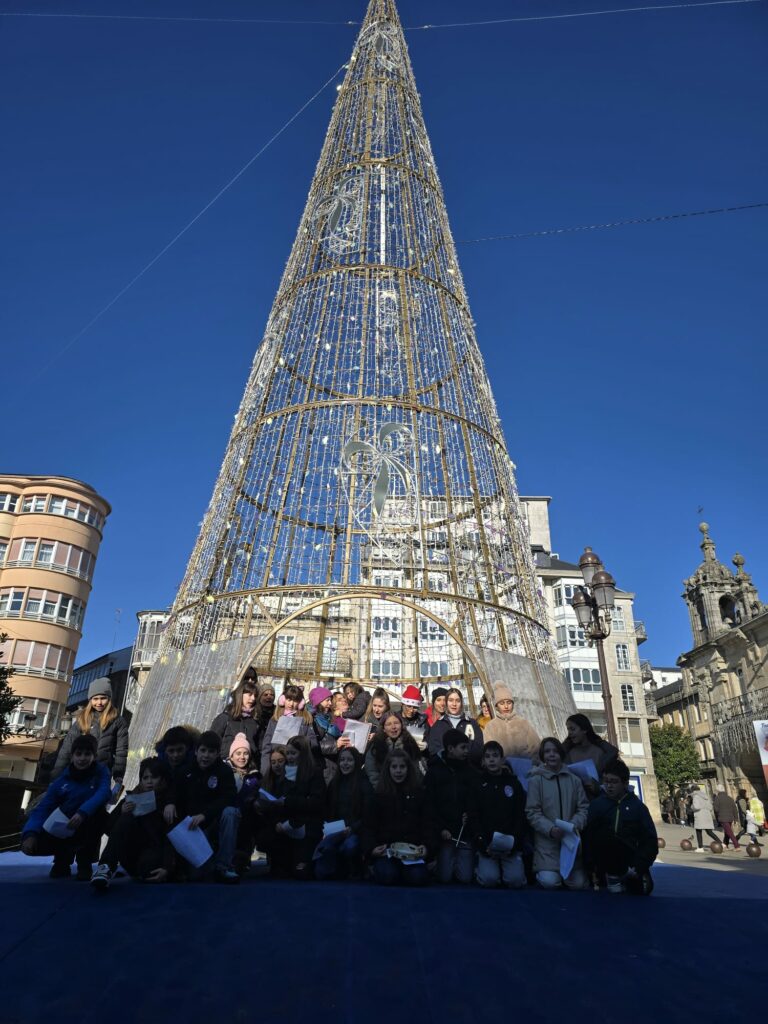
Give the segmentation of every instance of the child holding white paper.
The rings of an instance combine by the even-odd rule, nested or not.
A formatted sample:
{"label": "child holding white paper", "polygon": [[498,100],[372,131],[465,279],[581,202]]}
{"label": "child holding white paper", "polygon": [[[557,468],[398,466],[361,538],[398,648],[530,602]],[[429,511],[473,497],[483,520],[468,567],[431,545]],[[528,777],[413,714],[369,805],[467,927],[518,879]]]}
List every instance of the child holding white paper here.
{"label": "child holding white paper", "polygon": [[176,862],[173,849],[167,838],[168,827],[163,819],[163,811],[170,794],[171,770],[169,764],[156,757],[142,760],[139,769],[139,786],[120,803],[113,813],[115,820],[109,838],[91,878],[91,883],[97,890],[106,890],[119,864],[133,877],[155,883],[168,881],[172,876]]}
{"label": "child holding white paper", "polygon": [[216,853],[212,865],[218,880],[230,884],[239,882],[239,876],[233,865],[240,814],[237,805],[237,792],[231,769],[220,759],[220,737],[215,733],[209,731],[201,734],[195,748],[195,762],[177,785],[174,794],[177,803],[170,814],[166,807],[166,819],[175,817],[181,822],[187,817],[191,818],[190,828],[203,828]]}
{"label": "child holding white paper", "polygon": [[[83,881],[91,880],[91,851],[99,842],[104,829],[106,806],[110,796],[110,771],[105,765],[97,763],[97,739],[89,734],[75,736],[70,746],[70,761],[63,771],[50,785],[43,798],[31,812],[22,832],[21,851],[28,856],[53,856],[53,863],[50,873],[51,878],[70,878],[72,861],[77,859],[77,880]],[[55,810],[68,819],[67,834],[57,837],[44,828]]]}
{"label": "child holding white paper", "polygon": [[312,873],[312,856],[321,837],[326,792],[321,770],[317,766],[306,736],[293,736],[286,745],[284,767],[271,770],[267,782],[271,799],[259,795],[258,808],[262,824],[257,837],[258,848],[267,853],[271,874],[276,877],[310,878]]}
{"label": "child holding white paper", "polygon": [[[366,811],[363,836],[363,849],[370,858],[373,878],[377,884],[419,886],[426,884],[429,878],[426,860],[429,856],[427,824],[425,820],[425,797],[420,774],[410,758],[403,751],[393,751],[388,757],[376,792]],[[389,855],[398,844],[408,844],[414,852],[406,859]]]}
{"label": "child holding white paper", "polygon": [[563,743],[564,754],[563,763],[567,766],[591,761],[594,767],[594,772],[590,772],[591,778],[584,778],[584,772],[579,773],[587,795],[590,800],[600,795],[599,779],[607,763],[620,755],[618,749],[599,736],[595,731],[589,718],[581,713],[577,713],[566,719],[567,737]]}
{"label": "child holding white paper", "polygon": [[328,787],[325,810],[325,822],[344,821],[343,835],[336,835],[322,839],[315,852],[314,863],[315,879],[322,880],[340,878],[359,879],[362,873],[362,859],[360,838],[365,812],[373,796],[373,790],[363,768],[363,758],[359,751],[352,746],[339,751],[338,762],[338,772]]}
{"label": "child holding white paper", "polygon": [[584,889],[588,883],[581,861],[581,852],[577,854],[573,868],[565,878],[561,873],[561,843],[565,831],[555,823],[560,820],[572,825],[577,835],[585,827],[589,804],[584,788],[579,778],[566,770],[563,764],[565,751],[557,738],[549,737],[542,740],[538,753],[541,764],[532,769],[529,781],[526,815],[534,833],[534,852],[533,867],[538,883],[544,888],[558,888],[564,884],[568,889]]}
{"label": "child holding white paper", "polygon": [[[490,741],[484,744],[478,803],[476,847],[478,852],[475,874],[476,881],[483,887],[503,886],[517,889],[525,886],[526,880],[522,852],[527,826],[525,814],[526,795],[521,784],[504,760],[504,752],[500,742]],[[502,847],[509,845],[508,840],[512,840],[512,846],[506,852]],[[502,836],[502,842],[497,841],[494,847],[494,837]]]}
{"label": "child holding white paper", "polygon": [[261,745],[261,769],[263,776],[267,772],[270,760],[269,756],[274,744],[284,746],[290,738],[287,734],[284,738],[274,737],[279,722],[284,717],[294,718],[298,720],[298,727],[293,733],[307,738],[312,748],[318,746],[312,725],[312,717],[306,709],[303,690],[300,686],[290,683],[286,683],[277,703],[272,719],[268,723]]}

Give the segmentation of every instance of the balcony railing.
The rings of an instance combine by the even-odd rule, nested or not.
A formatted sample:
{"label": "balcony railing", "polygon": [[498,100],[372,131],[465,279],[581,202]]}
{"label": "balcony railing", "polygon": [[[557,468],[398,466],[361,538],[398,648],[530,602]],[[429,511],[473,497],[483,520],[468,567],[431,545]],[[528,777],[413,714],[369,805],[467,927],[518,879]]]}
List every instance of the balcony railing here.
{"label": "balcony railing", "polygon": [[34,568],[46,571],[51,571],[66,574],[90,583],[91,577],[91,573],[78,570],[72,568],[67,565],[38,559],[34,561],[30,559],[18,559],[7,561],[3,564],[3,568]]}
{"label": "balcony railing", "polygon": [[647,633],[645,623],[641,620],[635,620],[634,627],[636,641],[638,645],[646,640],[647,640]]}
{"label": "balcony railing", "polygon": [[712,704],[712,712],[718,743],[724,753],[733,754],[741,750],[756,747],[757,739],[753,724],[754,720],[763,720],[768,718],[768,686],[756,691]]}

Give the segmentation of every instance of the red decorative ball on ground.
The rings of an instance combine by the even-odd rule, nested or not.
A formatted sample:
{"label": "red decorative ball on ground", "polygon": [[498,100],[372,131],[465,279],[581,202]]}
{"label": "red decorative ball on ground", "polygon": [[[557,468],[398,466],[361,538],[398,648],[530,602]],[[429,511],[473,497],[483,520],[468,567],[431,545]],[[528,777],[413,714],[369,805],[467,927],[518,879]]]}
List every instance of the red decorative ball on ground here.
{"label": "red decorative ball on ground", "polygon": [[722,843],[713,840],[709,845],[709,848],[713,854],[722,854],[724,849]]}
{"label": "red decorative ball on ground", "polygon": [[663,837],[659,837],[658,840],[658,848],[663,850],[666,846],[666,841]]}
{"label": "red decorative ball on ground", "polygon": [[693,849],[693,845],[690,839],[683,839],[680,843],[680,847],[682,851],[688,852]]}
{"label": "red decorative ball on ground", "polygon": [[762,850],[760,846],[755,844],[750,843],[746,848],[747,855],[751,858],[760,858]]}

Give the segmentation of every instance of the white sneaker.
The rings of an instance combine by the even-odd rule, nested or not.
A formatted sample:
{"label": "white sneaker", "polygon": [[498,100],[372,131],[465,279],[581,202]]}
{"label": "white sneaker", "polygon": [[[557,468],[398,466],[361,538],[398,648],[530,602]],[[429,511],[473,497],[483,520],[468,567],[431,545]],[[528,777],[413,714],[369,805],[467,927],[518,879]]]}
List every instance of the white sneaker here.
{"label": "white sneaker", "polygon": [[695,848],[693,852],[698,853],[704,853],[707,851],[702,847],[697,847],[699,848]]}
{"label": "white sneaker", "polygon": [[109,887],[112,877],[112,873],[106,864],[98,864],[94,870],[91,877],[91,883],[97,890],[105,890]]}

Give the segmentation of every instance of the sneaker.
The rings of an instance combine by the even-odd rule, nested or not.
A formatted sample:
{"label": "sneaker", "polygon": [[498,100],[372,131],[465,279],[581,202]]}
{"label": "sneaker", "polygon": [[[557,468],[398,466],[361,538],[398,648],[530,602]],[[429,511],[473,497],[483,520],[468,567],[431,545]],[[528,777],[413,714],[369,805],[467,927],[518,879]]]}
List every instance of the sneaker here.
{"label": "sneaker", "polygon": [[704,853],[706,852],[704,848],[702,847],[696,847],[693,852],[698,853]]}
{"label": "sneaker", "polygon": [[71,866],[68,864],[54,862],[49,873],[49,877],[53,879],[71,878]]}
{"label": "sneaker", "polygon": [[108,866],[100,863],[95,868],[90,878],[90,881],[94,888],[100,891],[104,891],[109,887],[112,877],[112,873]]}
{"label": "sneaker", "polygon": [[606,875],[606,888],[609,893],[618,894],[625,892],[625,887],[621,876]]}
{"label": "sneaker", "polygon": [[238,884],[240,880],[239,874],[231,868],[218,868],[216,872],[217,880],[225,884]]}

